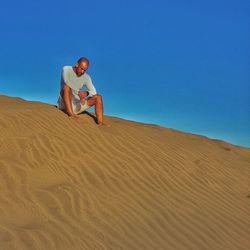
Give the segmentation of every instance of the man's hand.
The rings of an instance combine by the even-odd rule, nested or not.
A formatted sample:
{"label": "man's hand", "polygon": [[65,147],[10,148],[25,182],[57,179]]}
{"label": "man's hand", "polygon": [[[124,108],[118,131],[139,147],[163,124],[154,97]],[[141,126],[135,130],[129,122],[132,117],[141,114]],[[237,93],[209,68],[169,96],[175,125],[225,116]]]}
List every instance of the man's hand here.
{"label": "man's hand", "polygon": [[69,117],[76,117],[77,115],[73,113],[67,113]]}
{"label": "man's hand", "polygon": [[83,98],[80,98],[80,102],[83,106],[84,105],[86,100],[85,100],[84,96]]}
{"label": "man's hand", "polygon": [[69,118],[74,120],[79,121],[78,119],[80,118],[75,114],[74,113],[72,114],[68,114],[68,116]]}
{"label": "man's hand", "polygon": [[81,99],[88,96],[89,94],[89,92],[87,91],[80,91],[79,90],[78,95],[80,98]]}

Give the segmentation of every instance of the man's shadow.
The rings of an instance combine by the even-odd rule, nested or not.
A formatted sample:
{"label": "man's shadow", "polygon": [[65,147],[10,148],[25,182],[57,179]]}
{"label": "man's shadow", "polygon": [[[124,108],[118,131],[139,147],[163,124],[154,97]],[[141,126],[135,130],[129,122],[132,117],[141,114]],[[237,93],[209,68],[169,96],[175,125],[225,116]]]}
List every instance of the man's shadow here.
{"label": "man's shadow", "polygon": [[77,115],[84,114],[85,114],[89,116],[94,120],[96,124],[98,124],[96,116],[95,116],[87,111],[84,111],[80,113]]}
{"label": "man's shadow", "polygon": [[[87,111],[84,111],[80,113],[77,115],[85,114],[89,116],[93,119],[96,124],[99,124],[97,122],[97,118],[92,114]],[[56,108],[60,111],[65,112],[63,113],[67,114],[65,110],[62,110],[58,109],[57,105],[51,105]]]}

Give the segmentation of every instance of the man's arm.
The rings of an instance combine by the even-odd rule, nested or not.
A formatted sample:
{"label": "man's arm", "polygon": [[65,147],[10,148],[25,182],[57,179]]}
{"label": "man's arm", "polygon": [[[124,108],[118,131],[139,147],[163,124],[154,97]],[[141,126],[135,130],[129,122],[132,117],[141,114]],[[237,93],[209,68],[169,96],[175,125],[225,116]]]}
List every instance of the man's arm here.
{"label": "man's arm", "polygon": [[78,93],[78,95],[80,98],[81,99],[87,97],[89,95],[89,91],[81,91],[81,89]]}
{"label": "man's arm", "polygon": [[78,93],[78,95],[80,98],[80,102],[83,106],[85,102],[85,97],[89,96],[89,91],[81,91],[81,89]]}
{"label": "man's arm", "polygon": [[70,116],[75,116],[75,115],[72,110],[71,100],[70,93],[71,89],[70,88],[67,84],[65,84],[61,91],[61,97],[63,98],[65,105],[66,109],[66,113]]}
{"label": "man's arm", "polygon": [[95,88],[90,77],[88,75],[89,78],[87,82],[86,83],[86,87],[88,88],[89,96],[91,97],[96,95],[97,93]]}

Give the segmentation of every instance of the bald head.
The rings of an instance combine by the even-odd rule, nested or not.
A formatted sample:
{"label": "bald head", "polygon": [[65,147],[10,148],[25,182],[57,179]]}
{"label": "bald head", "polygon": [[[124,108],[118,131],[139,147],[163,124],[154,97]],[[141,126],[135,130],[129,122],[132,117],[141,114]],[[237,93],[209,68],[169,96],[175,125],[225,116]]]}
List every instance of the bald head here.
{"label": "bald head", "polygon": [[84,57],[82,57],[78,59],[77,63],[80,64],[83,62],[86,62],[89,66],[89,62],[88,58]]}

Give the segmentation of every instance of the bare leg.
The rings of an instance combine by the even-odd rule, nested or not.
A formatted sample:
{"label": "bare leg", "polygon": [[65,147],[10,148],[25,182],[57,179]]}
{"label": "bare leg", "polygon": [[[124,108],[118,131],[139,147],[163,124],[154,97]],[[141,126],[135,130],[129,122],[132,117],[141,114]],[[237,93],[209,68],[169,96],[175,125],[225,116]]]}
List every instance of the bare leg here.
{"label": "bare leg", "polygon": [[97,96],[95,108],[95,113],[97,118],[97,122],[98,124],[102,124],[103,122],[103,105],[102,98],[101,96]]}
{"label": "bare leg", "polygon": [[70,92],[71,90],[69,86],[65,85],[63,89],[61,90],[61,94],[60,92],[62,98],[63,98],[65,105],[67,114],[70,116],[74,116],[74,114],[72,110],[71,101]]}
{"label": "bare leg", "polygon": [[95,106],[95,112],[97,120],[98,125],[99,124],[103,124],[103,104],[101,95],[98,95],[91,97],[87,100],[87,104],[90,106],[96,105]]}

